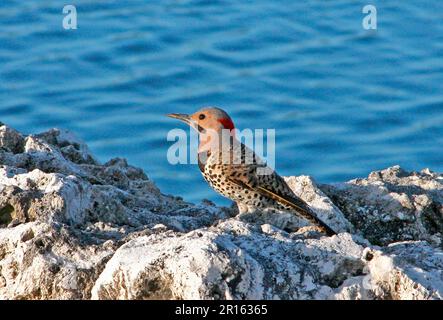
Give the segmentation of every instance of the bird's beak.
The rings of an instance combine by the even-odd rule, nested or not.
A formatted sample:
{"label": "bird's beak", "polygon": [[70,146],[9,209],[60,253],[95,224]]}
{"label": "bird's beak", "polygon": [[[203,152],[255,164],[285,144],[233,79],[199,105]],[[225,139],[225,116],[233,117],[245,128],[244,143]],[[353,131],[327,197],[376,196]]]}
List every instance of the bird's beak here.
{"label": "bird's beak", "polygon": [[188,124],[191,124],[191,119],[189,115],[185,114],[171,113],[172,114],[167,114],[167,116],[172,118],[180,120]]}

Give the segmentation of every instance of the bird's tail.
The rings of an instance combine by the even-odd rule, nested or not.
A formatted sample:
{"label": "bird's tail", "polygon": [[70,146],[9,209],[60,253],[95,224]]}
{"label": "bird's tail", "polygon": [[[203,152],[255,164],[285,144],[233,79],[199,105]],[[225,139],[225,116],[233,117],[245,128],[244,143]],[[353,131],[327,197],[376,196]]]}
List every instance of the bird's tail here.
{"label": "bird's tail", "polygon": [[[320,219],[317,216],[301,199],[297,201],[297,199],[291,199],[291,197],[278,195],[262,187],[257,187],[263,192],[275,200],[283,204],[288,207],[292,208],[295,212],[301,216],[321,229],[325,233],[330,236],[338,234],[324,222]],[[297,205],[301,202],[303,202],[303,205]]]}
{"label": "bird's tail", "polygon": [[321,229],[321,231],[325,233],[329,236],[337,235],[336,234],[336,232],[320,219],[312,212],[307,214],[302,213],[298,210],[296,208],[296,211],[309,221]]}

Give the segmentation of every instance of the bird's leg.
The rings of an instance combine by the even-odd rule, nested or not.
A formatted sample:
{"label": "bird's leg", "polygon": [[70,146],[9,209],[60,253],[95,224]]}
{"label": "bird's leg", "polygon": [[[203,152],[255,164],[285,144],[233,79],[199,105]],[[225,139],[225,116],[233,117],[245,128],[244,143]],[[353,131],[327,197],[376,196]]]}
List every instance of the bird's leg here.
{"label": "bird's leg", "polygon": [[257,218],[257,213],[256,215],[257,210],[245,204],[241,203],[237,203],[239,213],[237,216],[238,219],[247,222],[256,222]]}
{"label": "bird's leg", "polygon": [[270,224],[274,226],[283,230],[287,227],[288,223],[288,218],[293,218],[293,215],[289,214],[285,215],[281,212],[272,208],[258,208],[240,203],[237,203],[239,213],[237,216],[238,219],[245,222],[257,224]]}
{"label": "bird's leg", "polygon": [[239,213],[239,215],[250,213],[251,213],[250,207],[242,203],[238,202],[237,204]]}
{"label": "bird's leg", "polygon": [[242,221],[249,223],[257,224],[261,225],[266,224],[270,224],[274,225],[279,228],[283,227],[282,226],[273,222],[269,212],[270,209],[265,209],[238,203],[239,213],[236,218]]}
{"label": "bird's leg", "polygon": [[270,224],[282,230],[289,232],[293,232],[298,229],[307,225],[307,223],[304,219],[284,210],[279,210],[273,207],[267,208],[257,208],[240,203],[237,203],[239,213],[237,216],[238,219],[245,222],[259,224]]}

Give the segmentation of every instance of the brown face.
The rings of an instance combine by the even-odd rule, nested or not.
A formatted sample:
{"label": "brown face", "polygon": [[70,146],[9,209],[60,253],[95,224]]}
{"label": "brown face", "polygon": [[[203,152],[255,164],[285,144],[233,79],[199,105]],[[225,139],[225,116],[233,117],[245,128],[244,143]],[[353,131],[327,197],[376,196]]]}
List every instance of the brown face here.
{"label": "brown face", "polygon": [[226,112],[218,108],[204,108],[189,116],[185,114],[168,114],[169,117],[175,118],[187,123],[200,132],[214,130],[212,131],[220,132],[224,129],[234,130],[234,126],[232,121]]}
{"label": "brown face", "polygon": [[231,119],[227,113],[221,109],[213,107],[209,108],[204,108],[191,115],[181,114],[169,114],[168,116],[182,121],[188,124],[199,132],[199,147],[198,149],[199,153],[215,149],[220,147],[220,143],[224,140],[219,138],[225,129],[228,129],[230,134],[235,135],[234,125]]}

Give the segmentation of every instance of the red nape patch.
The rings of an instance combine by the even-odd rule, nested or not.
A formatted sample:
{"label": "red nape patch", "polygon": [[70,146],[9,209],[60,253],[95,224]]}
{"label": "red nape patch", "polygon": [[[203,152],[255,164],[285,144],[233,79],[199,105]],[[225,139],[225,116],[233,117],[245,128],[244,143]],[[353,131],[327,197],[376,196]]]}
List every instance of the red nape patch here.
{"label": "red nape patch", "polygon": [[222,124],[225,129],[233,130],[234,129],[234,125],[231,119],[229,118],[224,118],[217,120]]}

